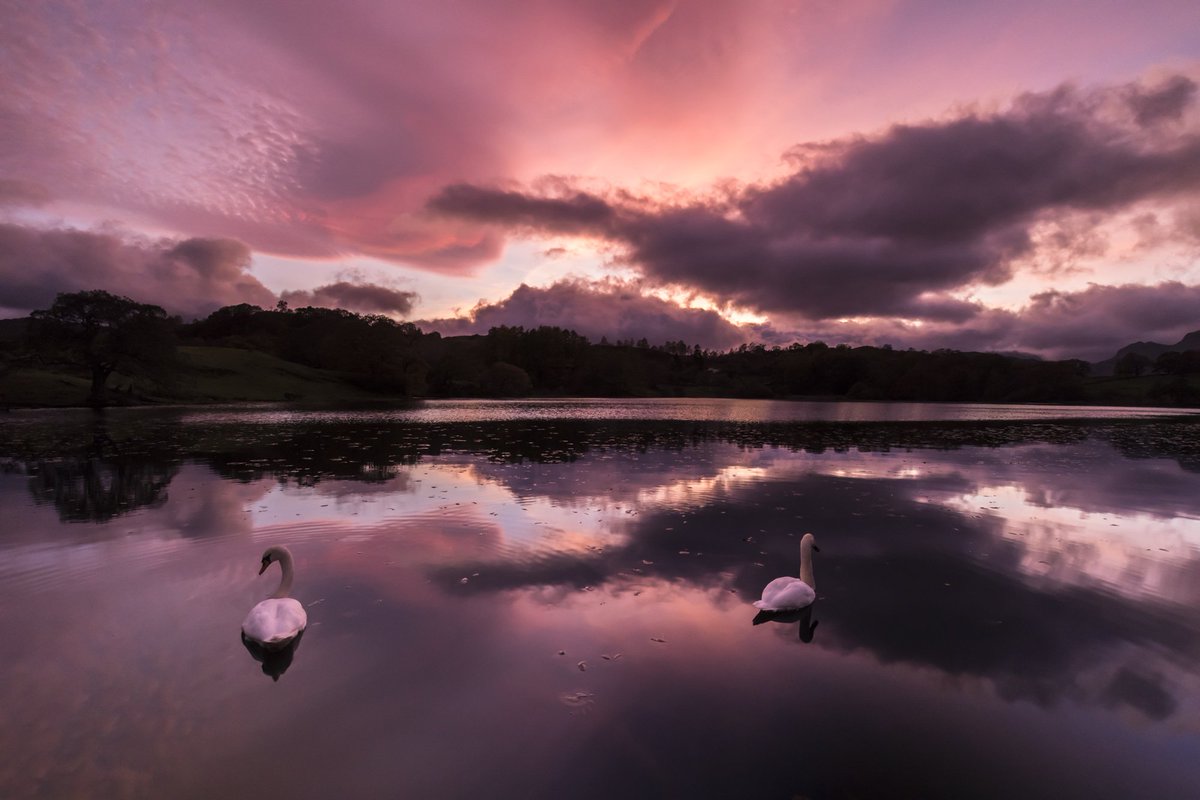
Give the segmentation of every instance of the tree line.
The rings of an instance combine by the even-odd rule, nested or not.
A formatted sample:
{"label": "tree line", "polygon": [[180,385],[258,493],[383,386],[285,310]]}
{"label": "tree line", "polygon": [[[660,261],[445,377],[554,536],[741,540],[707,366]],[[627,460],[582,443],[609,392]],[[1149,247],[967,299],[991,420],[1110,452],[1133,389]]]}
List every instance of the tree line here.
{"label": "tree line", "polygon": [[[106,385],[113,372],[169,380],[178,344],[254,349],[289,361],[336,372],[348,382],[383,395],[404,397],[633,396],[716,396],[750,398],[820,397],[871,400],[996,402],[1076,402],[1084,399],[1089,364],[1078,360],[1048,361],[997,354],[949,350],[923,351],[812,342],[782,347],[748,343],[727,351],[707,350],[680,340],[652,346],[647,340],[593,343],[572,330],[555,327],[496,326],[485,335],[445,337],[387,317],[326,308],[288,308],[283,302],[270,310],[247,304],[227,306],[191,323],[169,316],[163,309],[97,290],[59,295],[52,306],[30,315],[24,352],[47,363],[84,372],[91,377],[91,404],[106,405],[111,388]],[[1137,374],[1152,369],[1177,378],[1200,372],[1200,351],[1164,354],[1153,365],[1136,365]],[[1195,402],[1187,393],[1165,401]],[[1117,371],[1130,375],[1135,367],[1122,363]]]}

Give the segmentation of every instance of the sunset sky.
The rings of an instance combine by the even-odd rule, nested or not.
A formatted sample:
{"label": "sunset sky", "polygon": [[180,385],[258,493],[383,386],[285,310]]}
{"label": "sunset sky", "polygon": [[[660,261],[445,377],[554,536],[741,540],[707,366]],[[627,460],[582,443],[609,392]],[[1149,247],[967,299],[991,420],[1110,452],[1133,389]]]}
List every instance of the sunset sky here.
{"label": "sunset sky", "polygon": [[1099,360],[1134,339],[1174,342],[1200,325],[1200,8],[1195,0],[1011,2],[844,0],[445,0],[435,3],[352,0],[0,1],[0,317],[48,306],[57,292],[104,288],[191,318],[232,303],[320,305],[395,316],[446,334],[483,332],[495,324],[561,325],[596,339],[682,340],[712,348],[798,341],[1011,351]]}

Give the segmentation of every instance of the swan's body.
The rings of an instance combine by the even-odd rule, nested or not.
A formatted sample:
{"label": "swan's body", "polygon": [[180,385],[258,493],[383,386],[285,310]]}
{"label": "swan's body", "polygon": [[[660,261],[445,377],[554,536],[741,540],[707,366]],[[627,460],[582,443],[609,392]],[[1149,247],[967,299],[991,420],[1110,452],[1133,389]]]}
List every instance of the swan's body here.
{"label": "swan's body", "polygon": [[282,572],[281,582],[271,597],[260,602],[251,609],[242,624],[243,635],[248,639],[262,646],[265,650],[272,651],[284,648],[303,631],[307,623],[307,615],[302,605],[296,600],[287,596],[293,580],[293,565],[291,553],[283,546],[273,546],[264,551],[259,575],[263,573],[272,561],[279,561]]}
{"label": "swan's body", "polygon": [[801,566],[799,578],[788,576],[773,579],[763,590],[761,600],[753,602],[755,607],[768,611],[784,611],[800,609],[810,605],[816,600],[815,582],[813,571],[812,552],[820,549],[815,547],[815,539],[811,533],[806,533],[801,540]]}

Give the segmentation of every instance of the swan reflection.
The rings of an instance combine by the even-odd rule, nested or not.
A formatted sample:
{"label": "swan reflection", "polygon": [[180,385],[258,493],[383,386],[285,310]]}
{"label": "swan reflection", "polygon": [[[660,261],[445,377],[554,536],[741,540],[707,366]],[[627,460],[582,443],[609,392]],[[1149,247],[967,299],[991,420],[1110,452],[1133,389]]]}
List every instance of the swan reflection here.
{"label": "swan reflection", "polygon": [[269,676],[275,681],[291,666],[296,651],[303,637],[302,631],[281,649],[269,650],[260,644],[250,639],[242,632],[241,637],[242,644],[254,659],[262,664],[262,673]]}
{"label": "swan reflection", "polygon": [[752,620],[752,625],[758,625],[768,622],[775,622],[787,624],[798,622],[798,636],[800,641],[806,643],[812,643],[819,620],[812,620],[813,611],[816,606],[815,603],[801,609],[778,611],[760,610]]}

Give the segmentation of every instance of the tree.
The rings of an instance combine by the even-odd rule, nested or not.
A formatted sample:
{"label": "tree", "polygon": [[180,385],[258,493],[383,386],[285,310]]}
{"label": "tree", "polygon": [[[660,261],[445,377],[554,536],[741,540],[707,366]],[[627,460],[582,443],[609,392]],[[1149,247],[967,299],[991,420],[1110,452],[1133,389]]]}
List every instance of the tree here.
{"label": "tree", "polygon": [[1168,351],[1159,355],[1154,364],[1154,371],[1175,376],[1180,376],[1200,371],[1200,351]]}
{"label": "tree", "polygon": [[484,372],[480,380],[481,391],[486,395],[492,397],[519,397],[528,394],[532,388],[532,383],[529,375],[521,368],[505,362],[498,361],[489,366]]}
{"label": "tree", "polygon": [[157,374],[174,359],[174,322],[161,307],[142,303],[101,290],[59,294],[50,308],[32,312],[34,323],[31,333],[35,346],[90,371],[91,385],[88,401],[94,408],[106,405],[106,384],[110,375],[117,370]]}
{"label": "tree", "polygon": [[1131,351],[1124,354],[1116,363],[1114,369],[1114,373],[1119,376],[1131,377],[1138,377],[1145,373],[1152,363],[1148,357],[1136,352]]}

